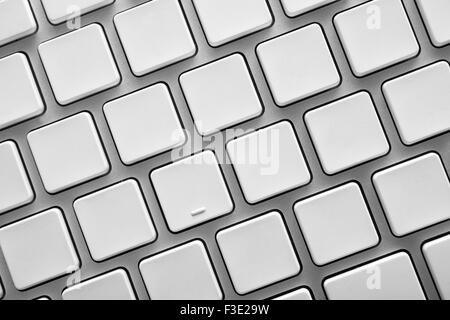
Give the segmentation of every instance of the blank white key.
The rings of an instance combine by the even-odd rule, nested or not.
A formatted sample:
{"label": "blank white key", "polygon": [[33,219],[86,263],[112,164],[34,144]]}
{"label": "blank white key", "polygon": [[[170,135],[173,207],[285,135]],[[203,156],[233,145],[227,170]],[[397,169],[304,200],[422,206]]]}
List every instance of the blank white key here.
{"label": "blank white key", "polygon": [[308,288],[301,288],[288,293],[284,294],[273,299],[274,300],[313,300],[311,293]]}
{"label": "blank white key", "polygon": [[257,55],[260,62],[275,101],[278,106],[284,106],[338,86],[340,82],[340,75],[335,64],[323,32],[319,24],[312,24],[308,26],[267,41],[257,46]]}
{"label": "blank white key", "polygon": [[278,123],[228,142],[226,148],[236,173],[244,194],[246,200],[251,203],[255,203],[298,187],[308,184],[311,180],[311,176],[292,125],[287,121],[283,121]]}
{"label": "blank white key", "polygon": [[379,238],[360,188],[356,183],[352,182],[319,194],[296,203],[294,209],[299,224],[314,262],[319,265],[323,265],[350,255],[374,246],[378,244]]}
{"label": "blank white key", "polygon": [[32,34],[37,31],[37,24],[28,0],[4,0],[0,2],[0,46],[22,38]]}
{"label": "blank white key", "polygon": [[41,0],[47,16],[51,23],[58,24],[65,21],[87,13],[108,5],[113,3],[116,0]]}
{"label": "blank white key", "polygon": [[373,181],[384,210],[393,233],[397,236],[402,236],[407,234],[443,221],[450,218],[450,184],[445,170],[439,156],[435,153],[429,153],[422,156],[394,166],[376,173],[373,177]]}
{"label": "blank white key", "polygon": [[382,88],[402,140],[406,144],[410,145],[450,130],[450,68],[449,63],[445,61],[441,61],[385,83]]}
{"label": "blank white key", "polygon": [[424,254],[434,280],[437,286],[441,298],[446,300],[450,300],[450,272],[449,274],[450,266],[450,235],[448,235],[428,242],[424,244],[423,249]]}
{"label": "blank white key", "polygon": [[140,76],[195,55],[196,51],[196,46],[181,8],[178,0],[153,0],[118,14],[114,18],[114,23],[132,70],[136,76]]}
{"label": "blank white key", "polygon": [[266,0],[193,0],[193,2],[208,41],[212,46],[216,47],[265,28],[272,24],[273,19]]}
{"label": "blank white key", "polygon": [[0,129],[13,125],[39,115],[43,113],[45,109],[44,103],[42,99],[29,63],[27,57],[22,53],[17,53],[0,59],[0,113]]}
{"label": "blank white key", "polygon": [[180,83],[195,123],[196,127],[200,134],[204,135],[208,135],[256,117],[262,113],[263,109],[244,58],[241,54],[234,54],[182,74],[180,77]]}
{"label": "blank white key", "polygon": [[144,260],[138,265],[151,300],[219,300],[224,298],[204,244],[200,240],[196,240],[174,248]]}
{"label": "blank white key", "polygon": [[91,115],[86,112],[80,113],[35,130],[28,134],[28,141],[45,188],[50,193],[55,193],[108,173],[110,167]]}
{"label": "blank white key", "polygon": [[409,255],[405,252],[399,252],[346,272],[325,280],[324,287],[328,298],[334,300],[425,300],[426,298],[424,294]]}
{"label": "blank white key", "polygon": [[338,172],[384,155],[389,152],[390,147],[383,130],[370,95],[366,92],[360,92],[309,112],[305,115],[305,119],[308,129],[324,170],[328,174],[334,174]]}
{"label": "blank white key", "polygon": [[320,7],[331,3],[336,1],[338,0],[281,0],[282,5],[286,13],[289,17],[294,17],[296,16],[315,9]]}
{"label": "blank white key", "polygon": [[74,203],[74,209],[90,252],[95,261],[101,261],[124,252],[154,241],[156,238],[156,231],[150,218],[150,215],[138,184],[135,180],[130,179],[78,199]]}
{"label": "blank white key", "polygon": [[154,187],[165,217],[171,231],[178,232],[193,226],[229,213],[233,210],[234,206],[230,196],[218,163],[213,151],[206,151],[155,170],[151,173],[151,180]]}
{"label": "blank white key", "polygon": [[66,105],[120,84],[121,78],[102,27],[98,24],[92,24],[85,27],[40,44],[38,50],[43,64],[58,104]]}
{"label": "blank white key", "polygon": [[373,0],[343,12],[335,16],[334,21],[338,34],[351,67],[356,76],[361,77],[416,56],[420,49],[409,21],[401,0]]}
{"label": "blank white key", "polygon": [[82,282],[65,289],[62,294],[63,300],[135,300],[136,298],[133,289],[126,271],[123,269],[119,269],[107,273]]}
{"label": "blank white key", "polygon": [[19,152],[15,143],[11,141],[7,141],[0,144],[0,214],[31,202],[34,198],[34,193],[32,189]]}
{"label": "blank white key", "polygon": [[219,247],[232,281],[234,287],[238,294],[242,295],[298,274],[300,271],[301,267],[289,237],[283,220],[279,212],[271,212],[258,217],[225,229],[217,233],[217,240]]}
{"label": "blank white key", "polygon": [[18,290],[25,290],[31,287],[77,270],[80,264],[65,222],[63,217],[63,213],[58,209],[54,208],[14,223],[0,229],[0,245],[13,281],[15,286]]}
{"label": "blank white key", "polygon": [[450,43],[450,1],[446,0],[416,0],[418,6],[422,17],[424,21],[430,36],[434,45],[439,47],[444,46]]}
{"label": "blank white key", "polygon": [[144,159],[169,150],[181,145],[185,142],[186,138],[167,85],[160,83],[104,104],[104,112],[120,155],[121,159],[125,164],[130,165]]}

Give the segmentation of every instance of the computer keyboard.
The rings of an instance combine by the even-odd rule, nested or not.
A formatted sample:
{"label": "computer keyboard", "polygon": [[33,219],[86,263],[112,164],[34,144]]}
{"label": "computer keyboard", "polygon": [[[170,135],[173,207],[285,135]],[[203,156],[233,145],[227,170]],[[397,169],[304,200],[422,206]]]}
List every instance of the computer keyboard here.
{"label": "computer keyboard", "polygon": [[448,173],[450,169],[450,1],[443,0],[0,0],[0,299],[102,300],[175,300],[268,299],[281,300],[350,299],[450,299],[450,182]]}

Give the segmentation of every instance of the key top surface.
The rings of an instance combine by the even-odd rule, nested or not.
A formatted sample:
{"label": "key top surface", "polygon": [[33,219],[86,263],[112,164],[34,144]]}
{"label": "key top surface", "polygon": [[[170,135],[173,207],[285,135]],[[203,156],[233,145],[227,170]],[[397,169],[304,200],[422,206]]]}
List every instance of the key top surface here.
{"label": "key top surface", "polygon": [[209,44],[216,47],[265,28],[272,24],[273,19],[266,0],[249,0],[245,1],[239,0],[194,0],[193,2]]}
{"label": "key top surface", "polygon": [[234,54],[229,56],[184,73],[180,77],[180,83],[197,129],[201,135],[208,135],[256,117],[262,114],[263,109],[244,58],[241,54]]}
{"label": "key top surface", "polygon": [[418,230],[446,220],[450,218],[450,183],[440,158],[437,153],[429,153],[419,157],[378,172],[373,177],[373,182],[393,233],[397,236],[402,236]]}
{"label": "key top surface", "polygon": [[379,238],[360,188],[356,183],[352,182],[342,186],[332,189],[296,203],[294,209],[296,216],[314,262],[319,265],[323,265],[363,250],[374,246],[378,244]]}
{"label": "key top surface", "polygon": [[39,115],[45,111],[45,106],[37,85],[27,57],[22,53],[16,53],[0,60],[0,130]]}
{"label": "key top surface", "polygon": [[313,300],[310,290],[306,288],[301,288],[285,294],[284,294],[273,299],[274,300]]}
{"label": "key top surface", "polygon": [[281,0],[282,5],[286,14],[290,17],[294,17],[328,4],[338,1],[339,0]]}
{"label": "key top surface", "polygon": [[279,212],[271,212],[222,230],[218,232],[216,236],[219,247],[232,281],[234,287],[237,293],[242,295],[298,274],[301,268],[284,223]]}
{"label": "key top surface", "polygon": [[204,244],[199,239],[180,246],[179,246],[144,260],[139,264],[139,268],[151,300],[219,300],[223,298],[223,295]]}
{"label": "key top surface", "polygon": [[334,21],[336,29],[353,72],[356,76],[361,77],[416,56],[419,53],[420,49],[402,3],[401,0],[373,0],[343,12],[335,16]]}
{"label": "key top surface", "polygon": [[141,5],[118,14],[114,18],[114,23],[132,70],[136,76],[140,76],[185,59],[195,55],[196,51],[196,46],[181,8],[178,0],[152,0]]}
{"label": "key top surface", "polygon": [[28,142],[45,188],[50,193],[56,193],[68,188],[95,178],[105,174],[109,171],[110,166],[91,115],[87,112],[83,112],[64,119],[35,130],[28,134]]}
{"label": "key top surface", "polygon": [[120,83],[121,78],[104,32],[102,28],[99,24],[92,24],[68,33],[40,44],[38,50],[57,102],[62,105],[67,105],[74,102],[115,86]]}
{"label": "key top surface", "polygon": [[328,174],[334,174],[338,172],[384,155],[389,152],[390,147],[383,130],[370,95],[366,92],[360,92],[308,112],[305,116],[305,121],[324,170]]}
{"label": "key top surface", "polygon": [[156,231],[150,218],[150,214],[138,184],[135,180],[127,180],[96,192],[87,196],[77,199],[74,203],[75,212],[92,256],[97,261],[101,261],[135,248],[154,241],[156,238]]}
{"label": "key top surface", "polygon": [[37,31],[38,27],[28,0],[4,0],[0,2],[0,46],[4,45],[32,34]]}
{"label": "key top surface", "polygon": [[421,287],[420,283],[413,265],[409,256],[406,252],[399,252],[354,269],[332,277],[324,281],[324,288],[328,299],[335,300],[425,300],[426,298]]}
{"label": "key top surface", "polygon": [[144,159],[169,150],[185,143],[186,137],[182,130],[183,130],[167,85],[160,83],[104,104],[104,112],[120,155],[121,159],[125,164],[130,165]]}
{"label": "key top surface", "polygon": [[335,87],[339,85],[341,79],[323,32],[319,24],[312,24],[259,44],[256,49],[257,55],[270,88],[275,101],[278,106],[285,106],[297,101],[314,95]]}
{"label": "key top surface", "polygon": [[246,200],[251,203],[255,203],[269,198],[295,188],[308,184],[311,180],[311,176],[307,164],[293,128],[291,124],[287,121],[283,121],[233,140],[227,143],[226,148],[243,191]]}
{"label": "key top surface", "polygon": [[52,24],[58,24],[65,21],[87,13],[108,5],[113,3],[116,0],[41,0],[46,14],[48,18]]}
{"label": "key top surface", "polygon": [[450,272],[449,274],[450,266],[450,236],[448,235],[428,242],[424,244],[422,249],[429,268],[438,289],[441,298],[446,300],[450,300]]}
{"label": "key top surface", "polygon": [[216,158],[212,151],[206,151],[152,171],[150,177],[169,228],[173,232],[178,232],[201,223],[229,213],[233,210],[234,206]]}
{"label": "key top surface", "polygon": [[383,84],[383,92],[397,127],[402,140],[405,144],[410,145],[424,140],[450,130],[450,67],[449,63],[445,61],[441,61],[390,81]]}
{"label": "key top surface", "polygon": [[444,46],[450,43],[450,1],[446,0],[415,0],[418,6],[422,17],[424,21],[433,44],[438,47]]}
{"label": "key top surface", "polygon": [[123,269],[118,269],[74,285],[64,290],[62,294],[63,300],[135,300],[136,298],[131,284],[126,271]]}
{"label": "key top surface", "polygon": [[58,208],[54,208],[1,228],[0,231],[0,245],[15,287],[19,290],[25,290],[31,287],[77,270],[80,264],[79,260],[74,247],[61,211]]}
{"label": "key top surface", "polygon": [[33,191],[19,152],[15,143],[11,141],[8,141],[0,143],[0,214],[29,203],[34,200],[34,193]]}

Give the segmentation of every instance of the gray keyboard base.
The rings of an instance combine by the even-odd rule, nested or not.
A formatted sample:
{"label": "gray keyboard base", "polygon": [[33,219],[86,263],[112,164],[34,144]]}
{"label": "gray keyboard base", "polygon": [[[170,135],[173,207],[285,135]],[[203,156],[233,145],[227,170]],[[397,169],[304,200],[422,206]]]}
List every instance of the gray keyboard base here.
{"label": "gray keyboard base", "polygon": [[[393,237],[371,182],[371,174],[380,169],[428,151],[437,151],[442,157],[446,168],[450,173],[450,142],[448,133],[408,148],[402,144],[381,92],[381,84],[386,80],[441,59],[450,59],[450,46],[439,49],[432,46],[414,1],[404,0],[405,5],[421,47],[421,52],[418,57],[359,80],[352,75],[332,23],[332,17],[336,13],[365,1],[361,0],[343,0],[293,19],[284,14],[279,0],[268,0],[276,20],[273,26],[257,33],[218,48],[213,48],[208,45],[190,0],[181,0],[199,49],[195,57],[140,78],[132,75],[112,21],[113,15],[148,0],[117,0],[115,4],[81,17],[82,26],[97,22],[103,24],[123,78],[122,83],[115,88],[65,107],[57,106],[37,52],[37,46],[44,41],[68,32],[65,23],[54,27],[47,22],[40,0],[30,0],[40,26],[36,35],[0,48],[0,58],[18,51],[25,51],[30,59],[47,105],[47,111],[41,116],[10,128],[0,131],[0,141],[12,139],[18,143],[36,193],[36,200],[31,204],[0,216],[0,227],[49,208],[59,206],[64,212],[82,261],[81,278],[86,279],[120,267],[126,268],[139,298],[149,299],[138,269],[138,263],[143,258],[177,245],[196,238],[205,240],[226,299],[263,299],[303,286],[309,286],[316,299],[325,299],[322,282],[325,277],[394,251],[404,249],[410,252],[428,299],[439,299],[420,248],[423,242],[450,230],[450,220],[401,238]],[[247,59],[265,107],[263,116],[238,126],[244,129],[258,128],[283,119],[290,119],[294,124],[312,171],[313,179],[309,185],[253,206],[245,202],[232,168],[228,164],[222,167],[235,203],[235,211],[229,215],[178,234],[172,234],[165,223],[148,176],[151,169],[170,162],[170,152],[161,155],[128,167],[121,163],[102,111],[103,104],[112,99],[161,81],[168,83],[172,92],[184,126],[192,132],[194,126],[178,82],[178,76],[184,71],[235,52],[242,52]],[[310,257],[293,212],[293,203],[299,199],[350,180],[358,180],[362,185],[381,237],[381,243],[376,247],[322,267],[315,266]],[[273,209],[278,209],[283,213],[302,263],[302,270],[299,275],[242,297],[236,294],[227,273],[215,240],[215,234],[218,229]],[[333,176],[328,176],[323,173],[303,122],[303,114],[310,109],[363,89],[368,90],[373,97],[391,145],[391,152],[383,157]],[[344,81],[338,88],[281,109],[275,105],[255,55],[255,47],[259,42],[317,21],[323,26]],[[150,209],[158,234],[158,240],[153,243],[101,263],[94,262],[90,256],[72,207],[74,199],[129,177],[139,180]],[[89,109],[95,119],[112,165],[112,171],[106,176],[54,195],[47,194],[44,189],[26,141],[26,134],[33,129],[76,113]],[[0,277],[6,290],[6,299],[32,299],[42,296],[60,299],[68,277],[61,278],[23,292],[15,290],[3,259],[0,255]],[[219,145],[215,152],[223,153],[223,146]]]}

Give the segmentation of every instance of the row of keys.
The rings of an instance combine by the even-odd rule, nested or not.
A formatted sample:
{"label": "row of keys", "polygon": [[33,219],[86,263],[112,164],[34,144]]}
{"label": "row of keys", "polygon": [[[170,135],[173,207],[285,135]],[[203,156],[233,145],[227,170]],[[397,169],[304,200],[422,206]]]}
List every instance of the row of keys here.
{"label": "row of keys", "polygon": [[[180,83],[198,131],[203,135],[208,135],[261,115],[263,108],[244,57],[238,53],[186,72],[180,76]],[[263,43],[257,47],[257,53],[275,99],[279,105],[285,105],[337,86],[341,80],[320,25],[314,24]],[[93,24],[40,45],[39,51],[57,99],[61,104],[66,104],[88,96],[118,84],[120,77],[102,28],[98,24]],[[385,83],[383,90],[404,142],[409,145],[446,131],[449,127],[446,104],[449,98],[447,88],[450,82],[449,66],[443,62]],[[0,128],[4,128],[39,115],[46,110],[26,55],[17,53],[0,60],[0,83],[6,90],[0,92],[0,99],[6,103],[1,112]],[[373,150],[363,150],[360,159],[338,159],[341,163],[321,159],[326,172],[331,174],[386,153],[386,142],[372,111],[368,111],[357,120],[370,119],[372,130],[368,129],[365,137],[377,142]],[[121,159],[128,165],[182,143],[183,137],[168,144],[169,135],[161,135],[163,148],[152,146],[143,150],[121,152]],[[351,104],[364,99],[362,95],[330,108],[327,113],[324,108],[311,113],[306,119],[310,126],[319,127],[326,124],[333,110],[342,109],[339,113],[343,116],[351,110]],[[117,119],[121,103],[132,101],[136,106],[135,114],[145,113],[139,100],[149,99],[151,95],[140,92],[105,105],[105,113],[110,114],[111,122],[122,122]],[[179,130],[180,124],[171,111],[162,115],[163,119],[169,119],[170,129]],[[88,55],[80,49],[88,42],[93,44]],[[305,43],[314,43],[316,48],[296,50]],[[412,89],[420,95],[420,99],[407,98]],[[320,141],[325,139],[317,137],[314,128],[310,128],[313,140]],[[292,53],[298,51],[303,55],[302,59],[293,58]],[[320,146],[316,146],[322,158],[333,158],[325,155]],[[435,101],[433,108],[424,108],[428,101]],[[116,144],[126,145],[116,133]],[[164,104],[174,104],[168,97],[164,97]],[[57,58],[72,56],[71,63],[66,63],[67,59]],[[162,100],[154,93],[152,99]],[[415,112],[404,112],[407,107]],[[318,59],[320,67],[314,67]],[[372,104],[365,100],[364,105]],[[425,115],[428,121],[423,121]]]}
{"label": "row of keys", "polygon": [[[249,203],[256,203],[302,186],[311,181],[311,175],[293,127],[288,121],[282,121],[232,140],[226,144],[227,151],[245,198]],[[373,176],[373,181],[385,210],[394,234],[401,236],[415,231],[448,218],[449,203],[448,199],[449,185],[445,170],[437,153],[431,153],[380,171]],[[110,166],[92,117],[89,113],[83,112],[28,133],[28,141],[45,189],[50,193],[56,193],[108,173]],[[176,232],[231,212],[234,207],[216,157],[212,151],[206,151],[151,171],[150,177],[170,230]],[[31,202],[35,196],[15,143],[8,141],[0,144],[0,157],[5,165],[1,168],[7,178],[1,183],[0,212],[5,212]],[[420,183],[405,183],[414,176]],[[422,212],[433,207],[432,213],[424,216]],[[365,120],[363,127],[370,131],[369,121]],[[414,203],[411,209],[403,203]],[[364,94],[357,94],[357,98],[368,97]],[[205,194],[214,194],[214,197],[205,198]],[[175,196],[180,201],[174,202],[170,200]],[[195,180],[195,189],[191,186]],[[51,152],[56,148],[58,153]],[[365,111],[361,108],[360,115]],[[411,193],[416,197],[410,198]],[[350,138],[344,141],[351,142]],[[373,143],[372,148],[377,146]]]}
{"label": "row of keys", "polygon": [[[276,103],[281,107],[338,86],[341,78],[320,25],[313,24],[264,42],[257,46],[257,54]],[[364,76],[418,55],[419,47],[405,11],[400,0],[375,0],[335,15],[334,22],[351,67],[356,76]],[[43,43],[39,47],[39,52],[56,99],[63,106],[118,85],[121,78],[101,25],[93,24]],[[154,0],[117,14],[113,20],[132,70],[138,77],[192,56],[196,53],[196,46],[179,3],[175,0]],[[250,11],[255,19],[249,19],[247,14],[232,16],[243,23],[239,24],[216,17],[238,6],[232,1],[198,1],[193,2],[204,24],[212,25],[206,34],[217,44],[242,35],[242,29],[252,33],[255,27],[263,27],[271,23],[271,16],[265,0],[251,0],[239,12]],[[103,1],[91,1],[90,6],[82,7],[82,11],[108,4]],[[232,34],[223,33],[217,25],[230,24]],[[435,4],[430,10],[424,3],[422,7],[434,12],[439,7]],[[371,8],[375,10],[372,17],[367,15]],[[204,77],[206,72],[197,71],[199,77]],[[202,133],[207,134],[211,131],[204,129]],[[50,8],[55,1],[48,1]],[[170,27],[163,21],[171,21]],[[157,42],[159,50],[153,50]],[[222,128],[214,125],[215,130]],[[372,52],[381,52],[375,56]],[[252,116],[259,113],[253,111]]]}
{"label": "row of keys", "polygon": [[[194,0],[193,2],[209,43],[213,46],[217,46],[268,27],[272,24],[273,18],[266,0],[249,0],[244,5],[238,0]],[[115,20],[116,24],[121,26],[123,36],[127,36],[131,30],[138,37],[135,32],[144,29],[155,29],[161,31],[161,26],[164,21],[175,21],[165,32],[174,35],[181,40],[180,33],[187,30],[186,25],[183,21],[182,12],[176,6],[176,1],[153,1],[143,6],[133,8],[116,16]],[[0,46],[22,38],[34,33],[38,27],[28,0],[3,0],[0,8],[2,25],[0,36]],[[68,20],[114,3],[115,0],[41,0],[44,9],[48,19],[53,24],[59,24]],[[308,2],[295,0],[282,0],[282,4],[289,16],[295,16],[323,5],[336,1],[337,0],[309,0]],[[138,58],[136,48],[126,47],[135,52],[130,55],[137,59],[133,65],[137,67],[138,61],[142,61],[142,56]],[[138,68],[133,70],[137,74],[143,71]],[[189,45],[191,50],[195,48],[192,41]],[[161,41],[162,46],[167,41]],[[172,58],[177,59],[182,56]]]}
{"label": "row of keys", "polygon": [[[448,219],[450,210],[450,187],[446,172],[437,153],[430,153],[377,172],[373,177],[373,182],[394,235],[402,236]],[[301,228],[316,264],[325,264],[377,244],[378,238],[358,187],[355,183],[323,193],[295,205],[295,211]],[[216,159],[212,151],[207,151],[152,171],[150,176],[164,215],[171,231],[177,232],[231,212],[234,207]],[[76,201],[74,206],[94,260],[102,260],[154,240],[155,234],[152,224],[144,219],[148,214],[136,183],[122,183]],[[288,164],[284,169],[271,175],[263,167],[259,170],[245,163],[246,149],[235,149],[244,150],[243,154],[235,153],[233,165],[238,167],[238,179],[246,196],[252,192],[267,197],[295,188],[297,184],[289,185],[290,180],[282,178],[291,173],[293,183],[298,183],[294,174],[296,169],[295,163]],[[16,183],[4,186],[3,194],[12,194],[3,201],[15,200],[23,205],[33,199],[33,193],[14,143],[6,142],[1,144],[2,157],[8,165],[5,172]],[[96,232],[104,226],[106,236],[109,229],[121,228],[123,223],[119,214],[118,220],[110,219],[105,223],[101,217],[102,212],[112,212],[121,207],[112,200],[127,198],[135,207],[126,210],[136,212],[136,220],[129,218],[129,231],[141,227],[148,231],[134,234],[141,240],[135,243],[119,238],[103,240],[104,234]],[[270,127],[288,147],[295,147],[296,142],[293,130],[288,122],[283,122]],[[339,235],[349,235],[349,239],[328,237],[330,244],[324,247],[322,240],[318,241],[313,239],[323,239],[323,231],[328,226],[321,221],[328,221],[334,217],[339,218],[330,232],[335,232]],[[352,232],[360,230],[366,236],[367,242],[361,239],[355,249]],[[276,154],[281,156],[295,154],[287,149]],[[89,121],[86,114],[80,114],[76,121],[84,120]],[[67,173],[61,171],[57,177],[61,179],[67,179]],[[338,217],[332,214],[337,207],[343,214]],[[307,169],[298,177],[308,179]],[[245,142],[245,137],[232,141],[236,143]],[[214,194],[214,197],[204,197],[205,194]],[[171,200],[175,196],[179,201],[175,203]],[[284,157],[286,161],[291,161],[291,157]],[[263,129],[255,134],[264,134]],[[10,203],[1,203],[7,208]],[[342,225],[342,230],[334,226]],[[422,212],[430,212],[426,216]],[[196,182],[193,189],[192,181]]]}
{"label": "row of keys", "polygon": [[[305,123],[324,170],[328,174],[334,174],[386,154],[390,148],[371,97],[367,92],[360,92],[309,111],[305,115]],[[179,146],[185,142],[186,138],[168,87],[164,84],[156,84],[107,103],[104,107],[105,116],[122,161],[129,165]],[[243,56],[235,54],[184,74],[180,80],[198,129],[205,134],[231,126],[262,113],[262,108]],[[94,124],[89,113],[83,113],[33,131],[27,136],[47,191],[54,193],[107,173],[109,166]],[[381,87],[404,144],[413,144],[448,131],[450,127],[448,103],[450,99],[450,67],[448,62],[441,61],[385,82]],[[14,90],[4,91],[5,100],[10,101],[13,108],[1,108],[5,114],[3,126],[31,117],[43,112],[45,108],[37,88],[26,55],[17,53],[0,60],[0,70],[13,70],[14,77],[0,77],[0,81],[6,88],[21,83],[20,95]],[[281,179],[283,172],[279,172],[280,180],[286,181],[285,189],[306,184],[309,179],[300,147],[287,147],[287,154],[297,154],[287,162],[282,155],[278,167],[286,169],[286,179]],[[259,194],[249,186],[244,186],[244,192],[248,201],[254,203],[279,193],[269,191]],[[66,153],[60,153],[64,160],[55,157],[47,157],[54,145],[58,145],[69,153],[74,160],[67,159]],[[64,178],[67,174],[64,165],[72,162],[78,170],[72,172],[72,176]],[[235,159],[233,149],[240,146],[239,139],[228,144],[230,157]],[[266,130],[247,136],[247,140],[258,139]],[[230,95],[228,90],[233,91],[236,83],[240,89],[239,94]],[[196,89],[210,87],[204,94],[197,94]],[[67,141],[79,145],[78,150],[68,147]],[[290,133],[291,138],[280,140],[289,143],[296,134]],[[208,83],[203,80],[213,78],[221,81]],[[302,177],[290,174],[300,169]],[[237,175],[241,175],[240,165],[236,165]],[[280,144],[280,152],[286,147]],[[416,93],[412,99],[410,92]]]}
{"label": "row of keys", "polygon": [[[208,41],[213,46],[218,46],[268,27],[273,23],[273,18],[266,0],[249,0],[243,5],[239,0],[192,0]],[[33,13],[27,0],[4,0],[1,5],[2,13],[1,20],[5,27],[0,35],[0,45],[22,38],[33,33],[37,30],[37,24],[34,18]],[[434,45],[439,47],[450,43],[449,24],[447,14],[450,8],[447,0],[416,0],[419,9]],[[102,7],[112,4],[115,0],[41,0],[47,17],[51,23],[58,24],[79,15],[82,15]],[[147,13],[154,17],[151,22],[134,22],[134,26],[139,28],[156,26],[160,31],[161,22],[170,17],[161,15],[164,6],[165,11],[174,4],[167,1],[153,1],[154,3],[146,6],[152,10],[137,7],[118,15],[128,25],[125,29],[130,28],[133,20],[138,20],[139,15]],[[336,0],[281,0],[281,4],[289,17],[294,17],[317,8],[338,1]],[[382,2],[373,1],[361,7],[361,12],[354,11],[352,17],[363,16],[362,12],[363,8],[372,8],[365,13],[373,14],[365,20],[371,25],[377,26],[380,22],[388,1]],[[185,25],[170,26],[169,33],[178,30],[186,30]],[[352,23],[360,23],[354,19]],[[174,14],[169,18],[175,18]]]}
{"label": "row of keys", "polygon": [[[236,293],[243,295],[296,275],[301,271],[301,264],[292,243],[281,214],[274,211],[220,230],[215,237]],[[20,290],[25,290],[31,287],[77,270],[80,263],[61,211],[57,209],[51,209],[0,229],[0,243],[15,286]],[[223,299],[223,293],[204,243],[198,239],[143,259],[138,265],[151,300],[168,299]],[[339,274],[327,277],[323,284],[328,299],[425,299],[425,295],[409,255],[405,252],[398,252]],[[62,299],[136,299],[135,293],[126,271],[121,268],[70,286],[62,292]],[[450,290],[448,279],[450,236],[445,236],[425,243],[422,249],[442,299],[448,298]],[[275,298],[300,300],[313,299],[310,291],[305,287]],[[339,201],[343,204],[350,193],[339,200],[340,195],[327,193],[323,196]],[[354,240],[367,238],[362,229],[360,232],[345,236]],[[341,188],[335,192],[356,192],[355,185]],[[301,211],[311,207],[311,202],[302,204]],[[351,215],[357,214],[358,208],[353,207]],[[266,235],[271,234],[270,240]]]}

